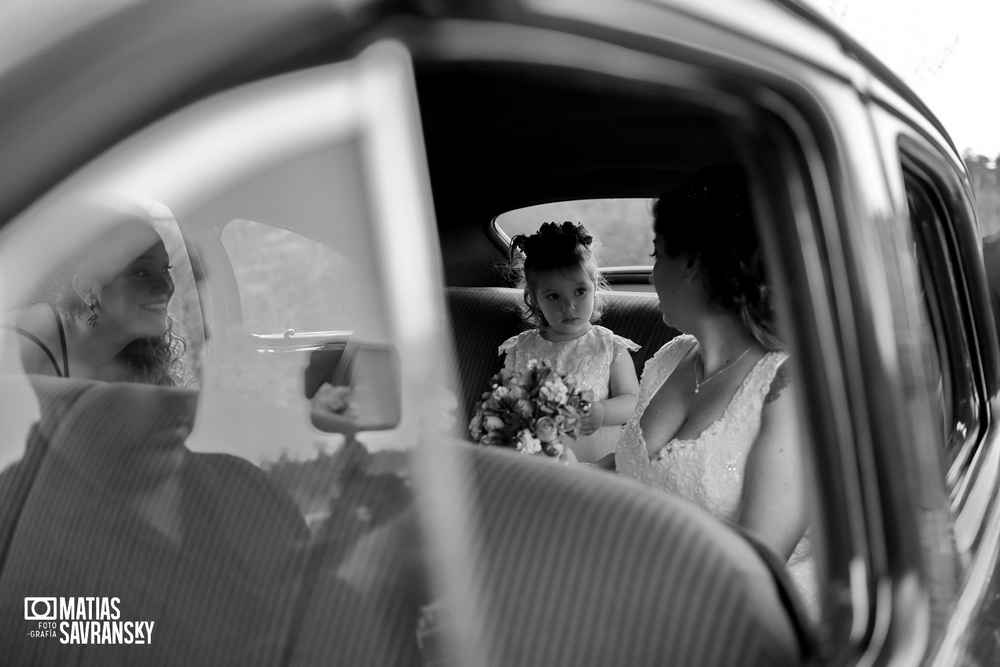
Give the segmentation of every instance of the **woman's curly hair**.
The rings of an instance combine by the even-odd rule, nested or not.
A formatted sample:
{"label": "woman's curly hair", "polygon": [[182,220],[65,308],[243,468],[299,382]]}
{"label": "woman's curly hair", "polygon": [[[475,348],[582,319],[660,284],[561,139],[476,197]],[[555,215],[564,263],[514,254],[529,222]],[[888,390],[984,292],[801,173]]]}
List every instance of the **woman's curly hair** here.
{"label": "woman's curly hair", "polygon": [[749,200],[746,173],[740,165],[726,164],[707,168],[697,173],[687,182],[663,194],[653,205],[654,232],[663,239],[667,254],[671,257],[685,256],[698,262],[703,285],[717,305],[738,315],[749,332],[767,349],[781,349],[782,343],[778,332],[761,249]]}
{"label": "woman's curly hair", "polygon": [[506,275],[515,286],[523,290],[523,304],[520,308],[522,318],[528,323],[541,329],[549,326],[540,309],[535,305],[533,294],[539,274],[546,271],[559,270],[565,273],[583,273],[595,286],[595,298],[591,321],[596,322],[604,312],[604,301],[601,297],[601,291],[610,288],[600,271],[596,256],[596,248],[599,244],[588,230],[581,224],[566,221],[561,223],[546,222],[541,225],[538,231],[530,235],[520,234],[511,239]]}
{"label": "woman's curly hair", "polygon": [[124,348],[120,356],[128,362],[128,367],[136,381],[159,385],[182,386],[184,382],[184,370],[182,359],[187,347],[185,339],[174,329],[175,320],[167,315],[167,329],[162,336],[154,338],[144,338],[133,341]]}
{"label": "woman's curly hair", "polygon": [[[187,347],[184,338],[175,328],[175,320],[167,315],[167,329],[162,336],[138,339],[129,343],[118,355],[127,365],[135,382],[158,385],[181,386],[184,381],[184,370],[182,359]],[[85,253],[65,264],[51,276],[41,295],[42,299],[51,304],[65,317],[80,318],[88,307],[75,288],[75,282],[81,274],[87,270],[90,259]],[[139,222],[135,224],[148,224],[152,223]]]}

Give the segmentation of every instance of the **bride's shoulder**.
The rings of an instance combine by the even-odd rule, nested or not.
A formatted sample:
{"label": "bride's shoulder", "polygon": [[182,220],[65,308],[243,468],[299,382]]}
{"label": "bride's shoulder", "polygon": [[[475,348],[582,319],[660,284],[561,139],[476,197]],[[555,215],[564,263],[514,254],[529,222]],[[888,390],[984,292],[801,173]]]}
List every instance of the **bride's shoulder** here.
{"label": "bride's shoulder", "polygon": [[45,303],[35,303],[27,306],[0,314],[0,322],[8,326],[16,326],[31,330],[38,329],[55,328],[54,317],[51,309]]}
{"label": "bride's shoulder", "polygon": [[686,354],[695,343],[694,337],[686,334],[680,334],[666,343],[645,362],[641,377],[653,380],[665,369],[672,371],[678,360]]}
{"label": "bride's shoulder", "polygon": [[780,351],[768,353],[763,360],[766,364],[762,380],[762,390],[766,390],[765,404],[774,402],[789,385],[791,381],[789,363],[786,363],[789,357],[787,353]]}
{"label": "bride's shoulder", "polygon": [[695,344],[695,339],[692,335],[686,334],[680,334],[666,343],[647,361],[647,365],[654,363],[658,365],[667,360],[672,359],[679,354],[683,355],[687,353],[691,346]]}

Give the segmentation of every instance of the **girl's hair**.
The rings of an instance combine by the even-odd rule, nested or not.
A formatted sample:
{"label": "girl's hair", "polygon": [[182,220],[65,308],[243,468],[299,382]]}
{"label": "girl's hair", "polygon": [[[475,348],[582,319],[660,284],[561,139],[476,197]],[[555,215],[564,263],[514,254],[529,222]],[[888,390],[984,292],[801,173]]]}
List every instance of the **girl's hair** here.
{"label": "girl's hair", "polygon": [[[175,330],[175,320],[167,315],[167,331],[161,336],[137,339],[128,344],[118,355],[127,365],[134,381],[148,384],[182,386],[184,378],[184,368],[181,360],[186,350],[186,343],[182,335]],[[91,261],[90,255],[85,251],[79,256],[67,262],[53,274],[41,296],[43,300],[55,306],[60,313],[69,317],[80,317],[87,307],[73,285],[80,275],[86,272]],[[136,221],[132,224],[148,224],[152,230],[154,225],[146,221]],[[122,227],[114,226],[110,233],[121,231]],[[114,239],[107,239],[105,243],[114,244]]]}
{"label": "girl's hair", "polygon": [[726,164],[710,167],[698,172],[687,182],[663,194],[653,205],[654,232],[663,239],[666,252],[671,257],[684,256],[699,262],[701,279],[712,300],[721,307],[738,315],[746,328],[769,351],[782,348],[782,342],[778,333],[760,245],[749,200],[746,174],[740,165]]}
{"label": "girl's hair", "polygon": [[562,223],[544,222],[536,233],[529,235],[516,235],[511,240],[507,269],[507,277],[524,292],[524,304],[520,309],[523,319],[530,324],[542,328],[547,328],[548,324],[541,311],[534,303],[533,292],[536,287],[538,274],[546,271],[559,270],[565,273],[583,273],[595,286],[595,299],[591,321],[596,322],[604,311],[604,301],[599,292],[610,288],[600,272],[595,252],[598,243],[583,225],[566,221]]}

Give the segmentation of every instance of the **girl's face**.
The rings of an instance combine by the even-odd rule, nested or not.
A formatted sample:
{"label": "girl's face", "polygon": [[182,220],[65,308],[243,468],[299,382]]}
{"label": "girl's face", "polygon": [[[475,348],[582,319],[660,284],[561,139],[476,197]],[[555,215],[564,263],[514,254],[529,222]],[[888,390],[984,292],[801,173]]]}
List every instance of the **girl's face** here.
{"label": "girl's face", "polygon": [[533,297],[536,305],[541,311],[549,326],[545,336],[550,340],[557,341],[575,338],[587,332],[592,326],[590,321],[593,313],[595,293],[595,284],[584,272],[566,273],[561,270],[542,271],[537,275],[534,284]]}
{"label": "girl's face", "polygon": [[129,336],[133,339],[162,336],[167,330],[167,307],[175,288],[170,273],[169,257],[162,240],[157,240],[122,271],[97,291],[100,318],[98,327],[106,326]]}
{"label": "girl's face", "polygon": [[671,258],[667,253],[665,241],[658,233],[654,238],[654,264],[649,281],[656,291],[664,321],[667,325],[676,326],[673,313],[684,307],[687,302],[685,297],[686,291],[686,286],[691,284],[693,275],[688,256],[680,255]]}

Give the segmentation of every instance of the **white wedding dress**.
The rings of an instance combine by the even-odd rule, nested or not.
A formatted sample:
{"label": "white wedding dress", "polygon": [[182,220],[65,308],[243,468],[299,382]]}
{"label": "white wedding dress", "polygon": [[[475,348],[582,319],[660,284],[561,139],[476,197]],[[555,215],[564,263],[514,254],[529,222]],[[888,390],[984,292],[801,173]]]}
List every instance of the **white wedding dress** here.
{"label": "white wedding dress", "polygon": [[[696,439],[672,440],[650,457],[639,424],[641,416],[651,400],[680,362],[696,344],[694,336],[682,335],[665,344],[644,366],[636,408],[623,431],[616,448],[616,465],[619,474],[633,478],[645,485],[678,495],[701,507],[728,524],[733,525],[737,523],[747,455],[759,431],[763,405],[777,371],[788,355],[783,352],[769,352],[757,362],[731,400],[722,417],[705,429]],[[817,587],[807,532],[787,562],[787,567],[813,619],[818,615]]]}

